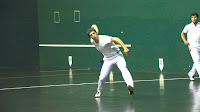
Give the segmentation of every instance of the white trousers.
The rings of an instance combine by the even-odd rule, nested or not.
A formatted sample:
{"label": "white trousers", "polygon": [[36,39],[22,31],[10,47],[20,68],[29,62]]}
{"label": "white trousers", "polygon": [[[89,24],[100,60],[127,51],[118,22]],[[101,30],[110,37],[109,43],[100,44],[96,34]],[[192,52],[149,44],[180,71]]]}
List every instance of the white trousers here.
{"label": "white trousers", "polygon": [[197,71],[197,72],[199,75],[200,77],[200,48],[190,48],[190,53],[194,63],[192,68],[188,74],[190,76],[194,76],[196,71]]}
{"label": "white trousers", "polygon": [[103,66],[102,66],[99,78],[97,91],[102,92],[103,90],[103,85],[105,82],[106,77],[107,77],[110,72],[112,67],[114,66],[112,65],[117,65],[117,66],[121,72],[124,80],[125,80],[126,84],[131,86],[134,87],[133,80],[131,75],[129,71],[126,66],[126,62],[123,56],[123,54],[118,54],[118,53],[114,56],[112,57],[114,58],[105,59],[104,62]]}

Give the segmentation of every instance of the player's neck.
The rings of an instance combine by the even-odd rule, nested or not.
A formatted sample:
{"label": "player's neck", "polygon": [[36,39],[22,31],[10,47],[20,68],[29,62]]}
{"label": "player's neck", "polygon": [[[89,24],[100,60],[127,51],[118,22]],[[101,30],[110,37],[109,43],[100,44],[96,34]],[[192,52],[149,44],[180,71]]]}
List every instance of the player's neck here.
{"label": "player's neck", "polygon": [[194,25],[196,26],[198,22],[197,20],[197,22],[193,22]]}
{"label": "player's neck", "polygon": [[94,40],[97,44],[99,41],[99,35],[97,35],[97,38]]}

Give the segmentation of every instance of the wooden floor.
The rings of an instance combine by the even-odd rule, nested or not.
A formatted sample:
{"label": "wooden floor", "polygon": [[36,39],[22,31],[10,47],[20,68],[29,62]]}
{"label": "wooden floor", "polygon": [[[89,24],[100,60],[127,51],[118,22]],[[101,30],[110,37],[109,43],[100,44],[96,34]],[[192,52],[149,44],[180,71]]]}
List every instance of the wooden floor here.
{"label": "wooden floor", "polygon": [[150,73],[131,72],[134,79],[134,84],[135,86],[134,91],[135,95],[129,95],[126,85],[121,75],[120,70],[112,71],[106,81],[103,94],[101,98],[93,98],[96,92],[99,70],[79,69],[62,69],[64,68],[56,69],[39,69],[41,70],[23,69],[18,68],[16,69],[0,69],[0,106],[1,104],[0,112],[200,112],[200,80],[196,74],[195,81],[191,82],[186,74],[172,74]]}

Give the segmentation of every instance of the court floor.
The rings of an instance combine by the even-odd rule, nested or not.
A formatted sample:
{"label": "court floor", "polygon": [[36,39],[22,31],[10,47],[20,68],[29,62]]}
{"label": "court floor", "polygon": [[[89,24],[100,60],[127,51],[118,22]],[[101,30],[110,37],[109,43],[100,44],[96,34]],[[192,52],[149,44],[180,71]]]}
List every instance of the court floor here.
{"label": "court floor", "polygon": [[153,73],[148,73],[134,72],[130,70],[133,77],[135,86],[134,91],[134,95],[129,95],[126,85],[122,78],[120,71],[116,70],[112,71],[108,77],[104,86],[104,90],[103,94],[101,98],[94,98],[96,91],[98,78],[99,74],[99,70],[81,69],[76,68],[71,69],[61,68],[55,68],[51,69],[47,68],[39,69],[24,69],[18,68],[12,69],[8,68],[2,69],[1,67],[0,72],[0,112],[200,112],[200,80],[196,74],[195,81],[190,81],[186,74],[175,74]]}

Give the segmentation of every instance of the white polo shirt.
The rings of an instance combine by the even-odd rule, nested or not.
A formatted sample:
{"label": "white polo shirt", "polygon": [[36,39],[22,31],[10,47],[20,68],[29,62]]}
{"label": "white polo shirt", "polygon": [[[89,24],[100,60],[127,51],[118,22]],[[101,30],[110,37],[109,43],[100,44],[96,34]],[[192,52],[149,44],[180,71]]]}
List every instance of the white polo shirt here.
{"label": "white polo shirt", "polygon": [[189,43],[189,47],[192,48],[196,47],[200,47],[200,22],[198,22],[196,26],[195,26],[193,22],[191,22],[191,23],[185,26],[183,30],[184,33],[187,33],[187,40]]}
{"label": "white polo shirt", "polygon": [[99,51],[104,55],[104,59],[107,58],[111,57],[116,54],[116,53],[120,51],[120,49],[116,46],[114,42],[111,42],[111,37],[106,35],[99,35],[99,42],[97,43],[92,39],[90,39],[91,43],[95,46],[95,48]]}

